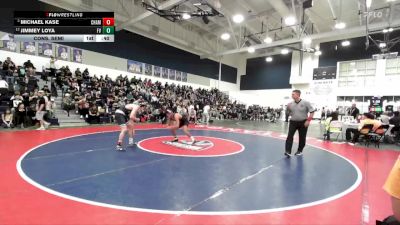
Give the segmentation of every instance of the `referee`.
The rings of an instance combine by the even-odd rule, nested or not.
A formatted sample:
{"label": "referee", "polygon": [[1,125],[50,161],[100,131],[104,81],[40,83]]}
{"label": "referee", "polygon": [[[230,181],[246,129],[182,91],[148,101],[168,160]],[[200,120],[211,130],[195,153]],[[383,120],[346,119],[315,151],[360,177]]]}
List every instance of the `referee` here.
{"label": "referee", "polygon": [[297,129],[299,133],[299,142],[298,149],[295,155],[299,156],[303,154],[302,152],[304,147],[305,147],[307,130],[311,120],[312,120],[314,113],[314,109],[308,101],[303,100],[300,98],[301,92],[300,90],[292,90],[292,97],[294,101],[288,104],[287,108],[291,117],[289,125],[289,129],[285,147],[285,151],[284,155],[287,157],[291,157],[291,151],[293,143],[293,137]]}

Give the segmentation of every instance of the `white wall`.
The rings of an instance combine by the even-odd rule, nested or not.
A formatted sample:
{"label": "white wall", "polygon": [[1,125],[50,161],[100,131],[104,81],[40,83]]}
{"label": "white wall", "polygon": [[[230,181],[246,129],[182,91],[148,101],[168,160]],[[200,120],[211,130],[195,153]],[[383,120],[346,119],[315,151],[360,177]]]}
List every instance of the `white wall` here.
{"label": "white wall", "polygon": [[[168,79],[158,78],[152,76],[148,76],[140,74],[129,73],[129,72],[102,67],[98,66],[88,65],[72,62],[60,60],[57,60],[55,64],[57,68],[61,68],[63,66],[68,66],[73,73],[78,67],[83,71],[86,67],[92,76],[96,74],[98,76],[107,74],[110,78],[114,79],[118,76],[122,74],[123,76],[127,75],[129,79],[130,78],[135,77],[145,79],[145,78],[152,79],[152,81],[159,81],[163,83],[167,82],[170,83],[174,83],[182,85],[189,85],[195,88],[205,88],[209,90],[210,86],[196,84],[184,82],[174,81]],[[12,61],[18,65],[21,65],[29,59],[33,63],[37,70],[37,71],[41,71],[43,66],[47,68],[49,67],[50,58],[30,55],[0,50],[0,60],[4,60],[7,57],[11,57]],[[188,74],[188,78],[192,75]]]}
{"label": "white wall", "polygon": [[229,92],[229,96],[234,100],[237,100],[242,103],[248,105],[257,104],[263,106],[267,106],[276,108],[282,106],[280,105],[285,105],[291,101],[291,89],[276,89],[272,90],[250,90],[235,92]]}
{"label": "white wall", "polygon": [[125,59],[108,55],[95,52],[87,50],[83,50],[82,53],[82,63],[84,64],[103,67],[106,66],[112,69],[124,71],[128,70],[127,69],[127,59]]}
{"label": "white wall", "polygon": [[[208,78],[192,74],[188,74],[188,82],[182,82],[142,75],[142,74],[127,73],[127,59],[117,57],[82,49],[82,64],[66,61],[58,60],[56,63],[57,69],[64,65],[68,65],[73,72],[78,66],[83,70],[84,68],[88,68],[91,74],[108,74],[109,76],[114,78],[120,74],[132,76],[136,75],[137,77],[150,78],[153,80],[158,80],[162,82],[177,83],[184,85],[190,85],[194,87],[201,87],[206,88],[217,87],[218,80]],[[49,58],[32,55],[20,54],[20,45],[17,41],[17,53],[14,53],[5,51],[5,56],[0,55],[0,60],[4,60],[8,56],[12,56],[13,61],[19,65],[29,59],[34,63],[35,67],[41,71],[42,66],[49,67]],[[239,71],[245,71],[246,59],[239,54],[227,56],[222,58],[222,63],[226,64],[233,67],[239,67],[236,65],[240,65],[243,67]],[[238,91],[240,87],[239,83],[235,84],[225,82],[221,82],[220,87],[220,91]],[[0,31],[0,38],[8,34]],[[55,44],[53,44],[53,50],[55,53]],[[38,49],[38,44],[36,43],[36,49]],[[240,74],[238,69],[237,77]],[[237,78],[240,82],[240,76],[239,79]]]}
{"label": "white wall", "polygon": [[314,55],[313,53],[303,53],[303,61],[302,66],[300,72],[300,60],[301,62],[300,56],[300,52],[296,51],[292,52],[292,62],[291,69],[290,84],[308,84],[312,81],[313,75],[313,69],[318,67],[319,57]]}

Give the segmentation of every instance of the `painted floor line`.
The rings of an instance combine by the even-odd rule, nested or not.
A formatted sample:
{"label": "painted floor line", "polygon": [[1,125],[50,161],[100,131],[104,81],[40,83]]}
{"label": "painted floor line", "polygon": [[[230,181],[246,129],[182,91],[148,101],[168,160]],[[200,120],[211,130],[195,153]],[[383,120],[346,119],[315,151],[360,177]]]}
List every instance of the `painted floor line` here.
{"label": "painted floor line", "polygon": [[[66,141],[81,141],[90,140],[103,139],[103,141],[105,137],[101,137],[89,138],[91,137],[85,138],[77,138],[71,137],[73,138],[67,138],[63,140]],[[136,134],[135,132],[134,138],[135,140],[135,137],[143,135],[147,135],[152,134],[161,133],[165,132],[165,130],[161,130],[156,132],[138,133],[143,130],[135,130]],[[113,131],[111,132],[108,133],[118,133],[118,135],[120,131]],[[114,139],[117,140],[117,138]],[[160,129],[162,129],[161,127]],[[86,134],[85,136],[87,136]],[[127,138],[127,135],[126,136]]]}
{"label": "painted floor line", "polygon": [[163,161],[174,157],[166,157],[160,159],[154,160],[147,162],[139,164],[121,168],[107,171],[90,175],[79,177],[72,179],[67,180],[55,183],[44,185],[44,186],[48,187],[52,187],[63,184],[70,183],[87,179],[113,173],[122,171],[133,168],[136,168]]}
{"label": "painted floor line", "polygon": [[[222,195],[231,190],[238,185],[239,185],[253,178],[274,167],[274,164],[286,159],[286,157],[273,161],[270,165],[262,168],[256,172],[240,179],[237,181],[228,185],[213,193],[213,194],[206,198],[194,204],[183,210],[180,211],[185,212],[186,212],[190,211],[203,204]],[[180,213],[175,215],[169,219],[167,220],[171,220],[182,215],[184,213]],[[164,218],[154,224],[157,225],[168,219]]]}
{"label": "painted floor line", "polygon": [[[67,153],[55,154],[50,155],[40,156],[29,158],[25,158],[25,160],[30,160],[48,158],[66,156],[68,156],[76,154],[88,153],[92,152],[109,150],[111,149],[115,150],[115,146],[111,146],[113,147],[101,148],[92,149],[81,151]],[[87,138],[75,139],[71,138],[70,140],[75,140],[73,141],[80,140],[94,140],[94,138]],[[152,134],[156,133],[160,133],[161,131],[159,132],[153,132],[142,134],[136,134],[135,136]],[[96,138],[99,139],[104,139],[104,137],[100,138]],[[69,139],[64,139],[67,140]]]}
{"label": "painted floor line", "polygon": [[57,157],[67,156],[71,156],[71,155],[87,153],[100,151],[104,151],[108,150],[108,151],[112,149],[115,150],[115,146],[111,146],[113,147],[102,148],[92,149],[81,151],[66,153],[56,154],[50,155],[40,156],[29,158],[25,158],[25,160],[32,160],[41,159]]}

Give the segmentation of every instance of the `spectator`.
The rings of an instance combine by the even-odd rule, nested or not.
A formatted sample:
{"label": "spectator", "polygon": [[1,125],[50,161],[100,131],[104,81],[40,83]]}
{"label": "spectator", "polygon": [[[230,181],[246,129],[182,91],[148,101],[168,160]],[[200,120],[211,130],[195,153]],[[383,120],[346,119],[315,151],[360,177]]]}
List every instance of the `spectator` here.
{"label": "spectator", "polygon": [[0,77],[0,101],[3,100],[5,100],[7,98],[9,87],[8,83]]}
{"label": "spectator", "polygon": [[90,108],[88,112],[88,118],[87,122],[90,124],[98,124],[100,122],[99,111],[98,113],[98,108],[94,103]]}
{"label": "spectator", "polygon": [[[379,134],[381,134],[385,131],[382,129],[377,129],[381,126],[381,122],[377,120],[374,119],[374,115],[373,115],[369,113],[364,113],[363,118],[363,119],[356,130],[356,128],[348,128],[346,131],[346,140],[348,141],[353,140],[351,142],[352,144],[356,143],[361,133],[362,134],[366,134],[370,131],[366,129],[362,129],[364,126],[369,124],[373,125],[372,131],[373,131]],[[353,139],[351,138],[351,134],[353,133]]]}
{"label": "spectator", "polygon": [[330,117],[326,118],[325,123],[325,127],[326,133],[324,135],[329,142],[330,138],[330,133],[333,132],[338,132],[341,130],[338,128],[334,128],[330,126],[332,121],[338,121],[338,114],[335,112],[334,112],[330,114]]}
{"label": "spectator", "polygon": [[38,120],[40,124],[40,127],[36,130],[45,130],[49,125],[49,123],[44,120],[44,117],[46,113],[46,102],[44,96],[44,91],[38,91],[38,98],[36,106],[36,120]]}
{"label": "spectator", "polygon": [[3,63],[3,70],[7,72],[7,75],[12,75],[12,70],[13,72],[16,68],[15,63],[10,59],[12,58],[8,57],[7,58]]}
{"label": "spectator", "polygon": [[13,114],[12,114],[10,109],[8,107],[4,113],[3,115],[2,113],[2,127],[5,128],[14,128],[13,119]]}
{"label": "spectator", "polygon": [[381,116],[380,117],[380,121],[383,122],[381,123],[386,125],[389,124],[389,118],[390,120],[389,113],[387,112],[383,112]]}
{"label": "spectator", "polygon": [[396,127],[400,127],[400,113],[399,111],[395,111],[393,114],[395,115],[390,119],[389,120],[389,124],[391,124],[395,126]]}
{"label": "spectator", "polygon": [[[353,103],[351,108],[348,109],[348,115],[353,117],[354,119],[358,119],[357,118],[360,113],[359,109],[357,108],[355,103]],[[338,109],[337,110],[338,112]]]}
{"label": "spectator", "polygon": [[27,60],[26,63],[25,61],[23,65],[25,69],[32,68],[32,69],[36,69],[33,64],[30,60]]}
{"label": "spectator", "polygon": [[202,122],[208,125],[209,124],[210,114],[210,105],[208,103],[203,107],[202,118]]}
{"label": "spectator", "polygon": [[15,126],[19,126],[20,124],[21,128],[23,128],[27,126],[28,120],[27,113],[25,109],[25,105],[21,102],[21,104],[20,102],[16,108],[15,113]]}

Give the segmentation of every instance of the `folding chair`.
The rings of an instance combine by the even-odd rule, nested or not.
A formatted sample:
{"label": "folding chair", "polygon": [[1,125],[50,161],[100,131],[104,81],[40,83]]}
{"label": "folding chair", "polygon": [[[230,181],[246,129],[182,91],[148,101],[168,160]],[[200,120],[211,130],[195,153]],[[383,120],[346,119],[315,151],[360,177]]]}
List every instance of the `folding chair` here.
{"label": "folding chair", "polygon": [[[343,122],[339,121],[334,120],[336,121],[331,121],[329,124],[329,134],[334,134],[338,135],[336,137],[336,141],[338,141],[338,136],[342,134],[342,138],[343,140],[343,135],[342,130],[343,126]],[[325,137],[324,135],[324,141],[325,139],[326,135]]]}
{"label": "folding chair", "polygon": [[367,124],[363,126],[360,131],[361,131],[362,130],[367,130],[367,132],[366,133],[362,133],[360,132],[360,134],[359,138],[364,138],[365,144],[367,146],[369,146],[370,142],[370,138],[369,134],[373,128],[373,124]]}
{"label": "folding chair", "polygon": [[[374,142],[375,147],[379,148],[380,146],[380,141],[384,138],[386,134],[389,129],[389,125],[381,125],[374,131],[368,133],[369,139]],[[381,133],[377,133],[375,132],[379,130],[383,130],[383,132]]]}

